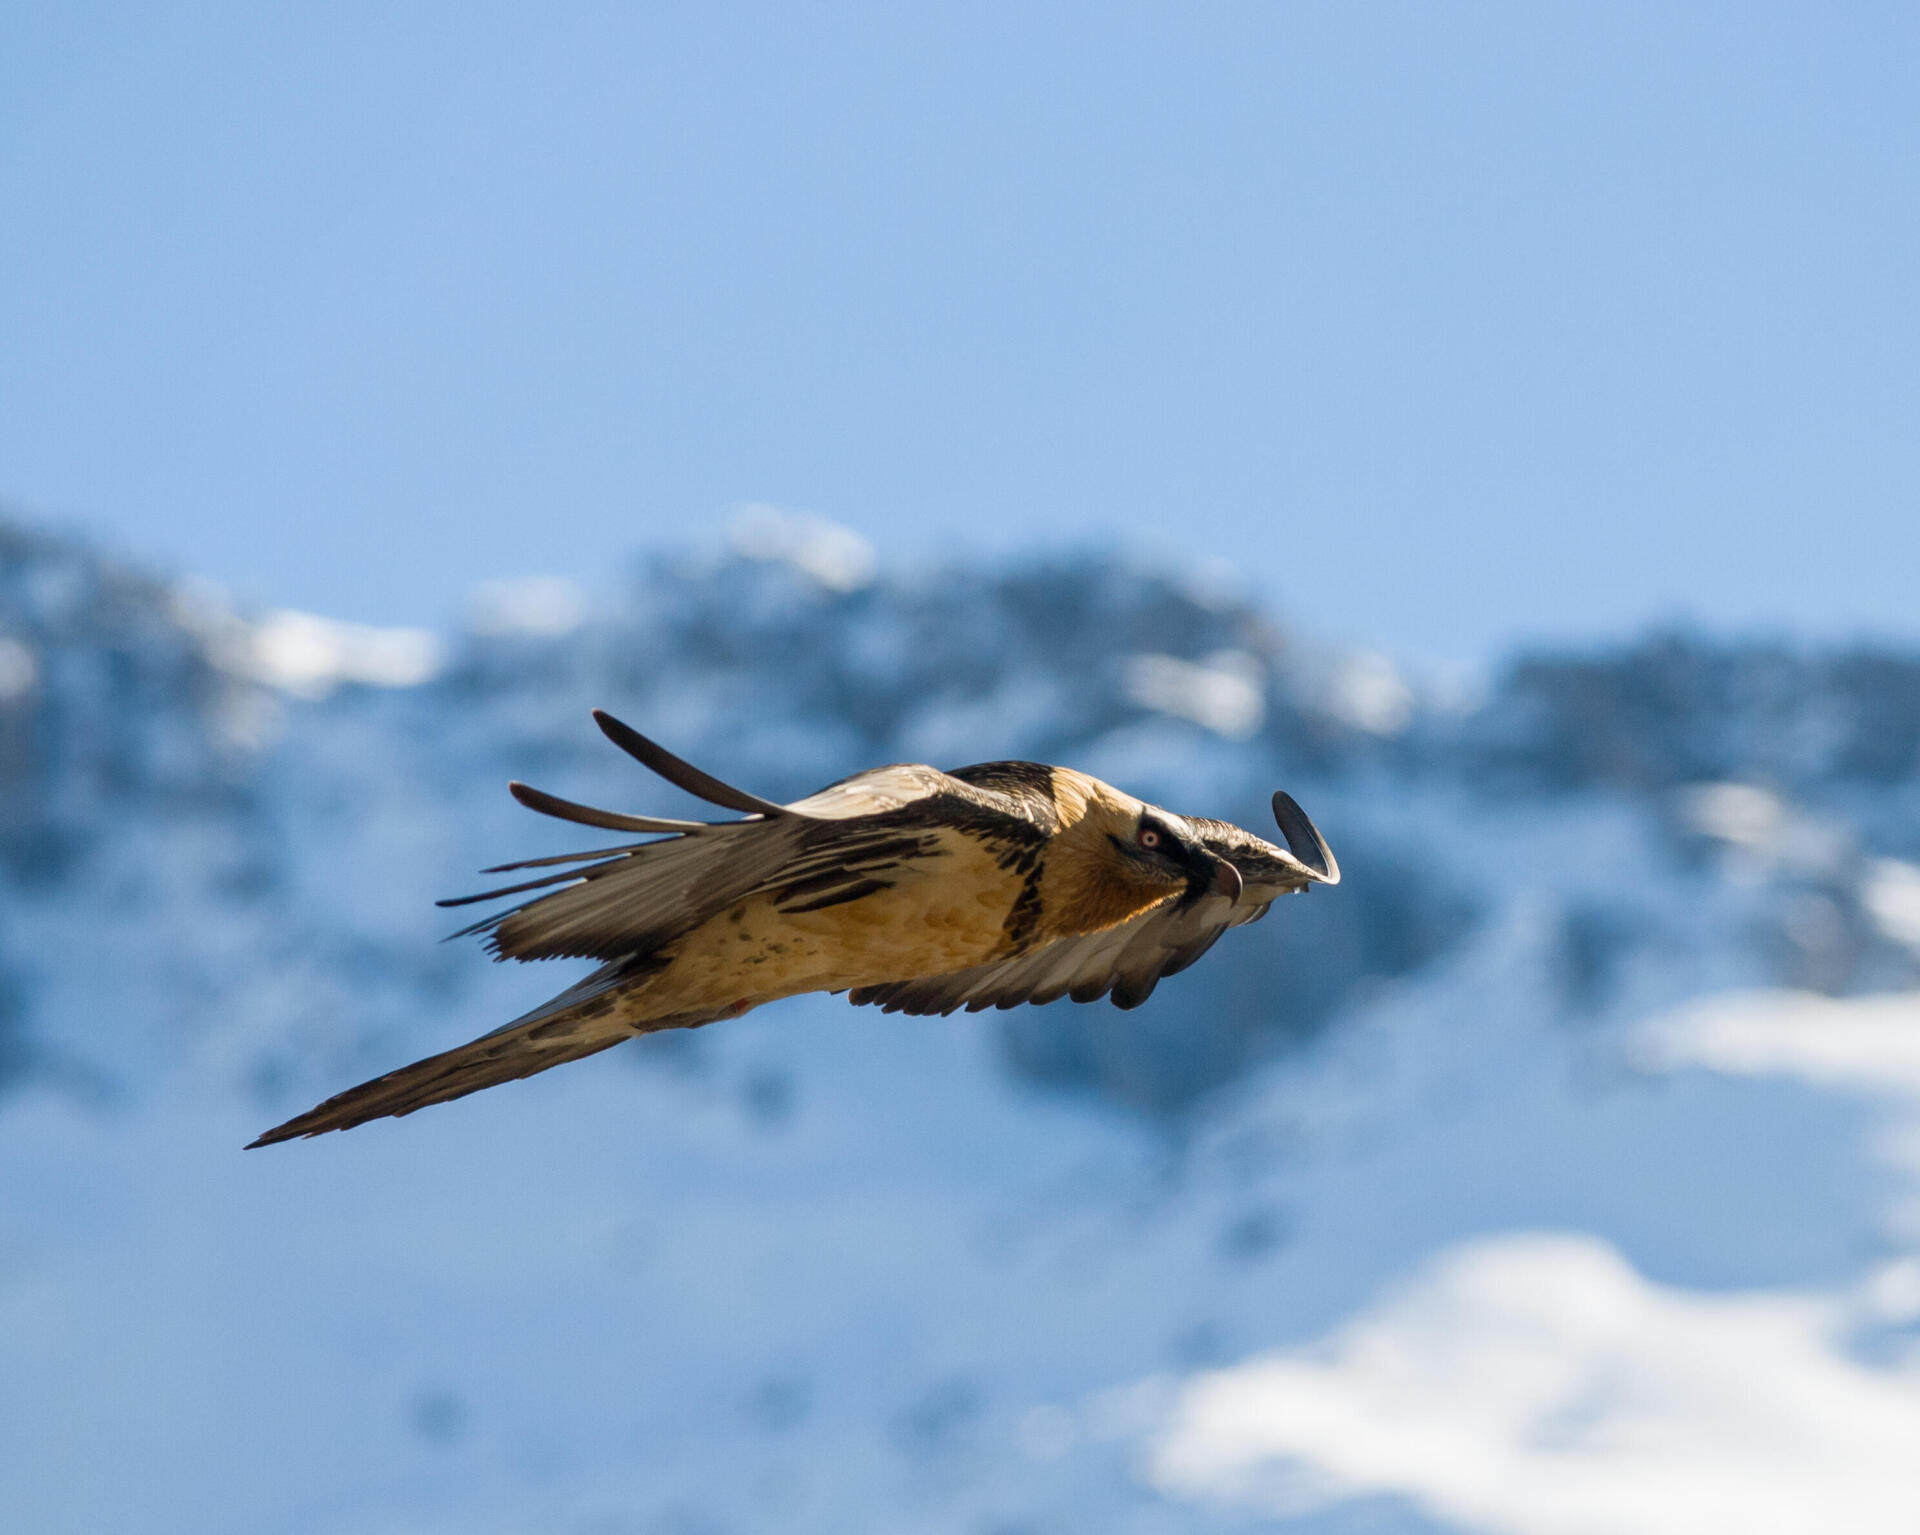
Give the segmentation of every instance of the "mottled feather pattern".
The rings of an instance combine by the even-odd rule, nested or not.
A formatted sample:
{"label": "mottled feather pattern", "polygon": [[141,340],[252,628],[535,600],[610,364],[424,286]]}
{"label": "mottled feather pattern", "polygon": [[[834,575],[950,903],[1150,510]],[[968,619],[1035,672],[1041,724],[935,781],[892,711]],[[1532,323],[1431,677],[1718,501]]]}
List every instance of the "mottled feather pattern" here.
{"label": "mottled feather pattern", "polygon": [[1121,1008],[1142,1004],[1161,979],[1193,964],[1228,928],[1258,919],[1279,894],[1339,880],[1331,852],[1298,805],[1276,792],[1275,811],[1288,851],[1224,822],[1176,817],[1066,767],[994,761],[945,772],[920,764],[898,764],[858,773],[785,807],[734,788],[596,710],[598,726],[622,750],[682,789],[743,817],[710,824],[586,807],[516,782],[509,788],[524,805],[566,821],[647,835],[653,840],[501,864],[487,873],[555,869],[445,906],[543,892],[469,926],[500,959],[599,958],[602,967],[539,1008],[476,1040],[364,1083],[265,1133],[256,1146],[399,1115],[595,1053],[643,1032],[706,1025],[798,991],[838,991],[891,1012],[937,1013],[1110,996]]}

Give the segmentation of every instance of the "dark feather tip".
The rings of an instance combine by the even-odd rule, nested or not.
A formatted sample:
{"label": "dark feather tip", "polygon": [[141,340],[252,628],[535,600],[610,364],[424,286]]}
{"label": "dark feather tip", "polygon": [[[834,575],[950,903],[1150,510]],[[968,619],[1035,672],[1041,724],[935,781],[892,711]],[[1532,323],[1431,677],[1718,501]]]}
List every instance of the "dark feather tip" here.
{"label": "dark feather tip", "polygon": [[610,830],[653,833],[698,834],[711,829],[707,824],[663,818],[631,815],[577,804],[539,790],[519,781],[511,781],[508,786],[510,794],[525,807],[556,818]]}
{"label": "dark feather tip", "polygon": [[1332,885],[1340,882],[1339,866],[1328,845],[1312,821],[1293,798],[1284,791],[1276,790],[1271,802],[1277,824],[1291,852],[1319,881]]}
{"label": "dark feather tip", "polygon": [[596,709],[591,712],[596,723],[611,742],[664,779],[687,792],[712,804],[744,813],[778,817],[788,813],[785,807],[729,785],[678,757],[605,711]]}

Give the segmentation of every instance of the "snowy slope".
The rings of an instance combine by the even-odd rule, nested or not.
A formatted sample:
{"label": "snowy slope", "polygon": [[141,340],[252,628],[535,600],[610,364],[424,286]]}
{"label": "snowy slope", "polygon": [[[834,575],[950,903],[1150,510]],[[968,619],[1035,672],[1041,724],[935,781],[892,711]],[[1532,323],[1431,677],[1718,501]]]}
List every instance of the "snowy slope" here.
{"label": "snowy slope", "polygon": [[[1872,999],[1916,984],[1920,663],[1671,639],[1606,655],[1523,659],[1477,704],[1408,683],[1380,660],[1317,653],[1218,588],[1087,560],[882,577],[834,530],[761,516],[727,558],[652,561],[607,616],[549,582],[481,593],[470,632],[444,640],[242,614],[27,532],[1,551],[0,755],[11,1080],[0,1107],[0,1507],[8,1528],[60,1531],[1175,1531],[1280,1526],[1312,1531],[1793,1529],[1844,1486],[1854,1529],[1911,1528],[1915,1316],[1914,1004]],[[585,714],[601,704],[757,791],[789,796],[875,760],[1068,760],[1184,810],[1246,818],[1285,783],[1328,831],[1349,882],[1282,907],[1130,1015],[1099,1005],[920,1021],[805,998],[693,1036],[666,1037],[400,1122],[243,1157],[240,1142],[323,1092],[489,1027],[570,979],[563,967],[492,967],[430,907],[484,863],[576,845],[505,798],[509,775],[582,798],[674,813],[676,797],[600,743]],[[1863,999],[1765,1001],[1782,984]]]}

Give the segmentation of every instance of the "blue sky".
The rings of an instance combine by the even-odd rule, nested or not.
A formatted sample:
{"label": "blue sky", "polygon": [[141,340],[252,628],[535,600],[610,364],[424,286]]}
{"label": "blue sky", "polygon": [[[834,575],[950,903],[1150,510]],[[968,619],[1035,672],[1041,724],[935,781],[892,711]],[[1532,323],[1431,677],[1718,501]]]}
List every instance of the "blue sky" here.
{"label": "blue sky", "polygon": [[1218,561],[1318,635],[1422,660],[1483,659],[1517,637],[1617,634],[1656,621],[1920,639],[1920,250],[1920,11],[1908,5],[1300,6],[114,6],[18,2],[0,62],[0,498],[256,601],[383,623],[448,621],[477,579],[554,571],[609,593],[633,549],[715,536],[736,503],[769,500],[847,522],[897,564],[966,548],[1113,542],[1176,565]]}

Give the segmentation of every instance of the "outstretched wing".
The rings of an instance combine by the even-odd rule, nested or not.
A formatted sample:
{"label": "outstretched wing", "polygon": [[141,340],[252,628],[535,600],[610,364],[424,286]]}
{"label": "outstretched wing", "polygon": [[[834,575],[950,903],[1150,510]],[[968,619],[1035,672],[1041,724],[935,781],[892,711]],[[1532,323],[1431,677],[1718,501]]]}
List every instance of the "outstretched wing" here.
{"label": "outstretched wing", "polygon": [[733,788],[675,757],[598,710],[594,716],[615,743],[677,785],[714,803],[751,812],[745,820],[717,823],[670,821],[577,805],[516,783],[510,789],[522,803],[549,815],[614,830],[661,834],[659,840],[499,867],[495,872],[565,863],[574,867],[441,905],[464,905],[557,885],[562,888],[486,918],[452,936],[484,934],[497,957],[525,960],[578,956],[616,961],[649,954],[747,897],[771,893],[786,912],[816,910],[889,888],[910,866],[943,856],[943,833],[956,824],[1014,826],[1030,837],[1038,833],[1021,804],[923,765],[897,765],[863,772],[791,805],[779,805]]}
{"label": "outstretched wing", "polygon": [[1292,851],[1284,851],[1229,823],[1189,817],[1187,823],[1207,850],[1233,865],[1242,891],[1237,898],[1214,888],[1195,897],[1169,899],[1107,929],[1061,939],[1003,960],[949,973],[855,989],[849,995],[852,1003],[917,1014],[947,1014],[964,1007],[970,1011],[1052,1002],[1064,995],[1085,1003],[1110,994],[1118,1008],[1134,1008],[1147,1000],[1161,979],[1196,963],[1229,927],[1244,925],[1263,917],[1276,897],[1317,883],[1338,884],[1339,868],[1319,831],[1291,797],[1277,790],[1273,800],[1274,813]]}
{"label": "outstretched wing", "polygon": [[599,1052],[645,1031],[696,1026],[737,1013],[738,1004],[635,1021],[617,1006],[620,992],[667,962],[653,951],[748,895],[772,891],[786,911],[814,910],[884,889],[916,861],[943,856],[942,840],[958,828],[993,831],[1012,840],[1042,838],[1035,807],[920,765],[887,767],[856,775],[788,807],[757,798],[696,769],[608,716],[595,715],[608,737],[661,775],[708,801],[748,813],[745,820],[713,824],[634,815],[579,805],[515,783],[512,793],[531,808],[576,823],[651,836],[659,840],[526,860],[487,872],[561,867],[558,872],[442,905],[460,905],[558,885],[562,887],[464,930],[487,933],[497,955],[520,959],[586,955],[608,961],[599,970],[535,1010],[478,1039],[355,1086],[267,1132],[251,1144],[262,1146],[413,1111]]}
{"label": "outstretched wing", "polygon": [[917,1014],[948,1014],[960,1009],[1011,1008],[1025,1003],[1044,1004],[1064,996],[1086,1003],[1109,994],[1117,1007],[1134,1008],[1148,999],[1160,979],[1184,969],[1199,959],[1227,928],[1259,919],[1269,902],[1232,901],[1222,894],[1206,893],[1193,900],[1170,899],[1124,922],[1098,932],[1061,939],[1009,959],[944,974],[856,989],[848,995],[855,1005],[879,1005],[884,1011]]}

